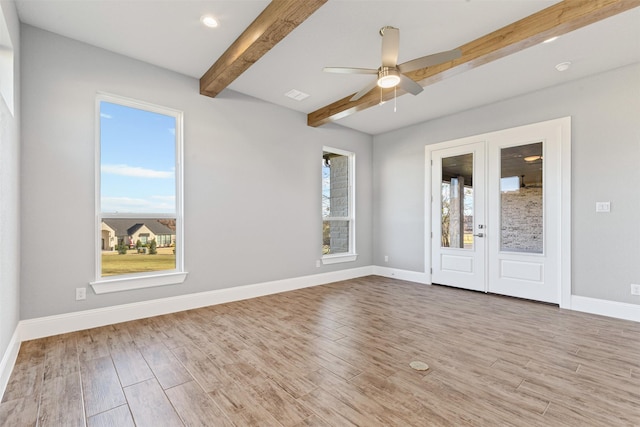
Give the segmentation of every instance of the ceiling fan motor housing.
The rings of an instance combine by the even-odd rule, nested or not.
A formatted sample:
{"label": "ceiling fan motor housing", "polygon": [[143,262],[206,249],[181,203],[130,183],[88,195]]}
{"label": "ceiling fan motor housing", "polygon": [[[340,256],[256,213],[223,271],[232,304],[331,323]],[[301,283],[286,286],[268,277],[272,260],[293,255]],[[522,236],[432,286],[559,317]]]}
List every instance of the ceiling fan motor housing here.
{"label": "ceiling fan motor housing", "polygon": [[398,29],[392,26],[384,26],[379,30],[379,34],[382,36],[384,36],[384,31],[387,29],[396,29],[396,30]]}

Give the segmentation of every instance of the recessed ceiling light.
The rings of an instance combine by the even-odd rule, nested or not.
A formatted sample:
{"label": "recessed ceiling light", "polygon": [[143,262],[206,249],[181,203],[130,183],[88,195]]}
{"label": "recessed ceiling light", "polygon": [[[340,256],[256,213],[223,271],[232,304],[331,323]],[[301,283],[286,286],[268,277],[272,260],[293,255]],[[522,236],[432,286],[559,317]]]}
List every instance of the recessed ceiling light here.
{"label": "recessed ceiling light", "polygon": [[301,101],[305,99],[310,96],[310,95],[294,89],[293,89],[284,94],[284,95],[288,97],[297,101]]}
{"label": "recessed ceiling light", "polygon": [[543,41],[543,43],[550,43],[558,39],[558,37],[556,36],[554,37],[552,37]]}
{"label": "recessed ceiling light", "polygon": [[533,156],[528,156],[523,159],[526,162],[534,162],[542,159],[542,156],[538,155],[531,155]]}
{"label": "recessed ceiling light", "polygon": [[209,15],[202,15],[200,19],[202,23],[206,26],[210,28],[214,28],[218,26],[218,22],[217,21],[213,16]]}
{"label": "recessed ceiling light", "polygon": [[571,62],[570,62],[566,61],[568,62],[563,62],[558,64],[555,66],[556,70],[561,72],[569,69],[571,65]]}

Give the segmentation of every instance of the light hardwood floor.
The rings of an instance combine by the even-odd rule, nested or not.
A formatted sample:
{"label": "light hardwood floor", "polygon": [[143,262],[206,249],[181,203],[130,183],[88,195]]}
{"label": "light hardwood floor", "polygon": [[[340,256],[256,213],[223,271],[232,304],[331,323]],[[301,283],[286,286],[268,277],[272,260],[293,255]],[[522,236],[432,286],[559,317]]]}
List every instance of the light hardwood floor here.
{"label": "light hardwood floor", "polygon": [[[437,286],[428,286],[372,276],[365,278],[61,335],[23,343],[10,382],[0,405],[1,426],[265,426],[507,426],[611,426],[640,425],[640,324],[561,310],[555,306]],[[409,368],[410,361],[425,361],[431,368],[423,373]]]}

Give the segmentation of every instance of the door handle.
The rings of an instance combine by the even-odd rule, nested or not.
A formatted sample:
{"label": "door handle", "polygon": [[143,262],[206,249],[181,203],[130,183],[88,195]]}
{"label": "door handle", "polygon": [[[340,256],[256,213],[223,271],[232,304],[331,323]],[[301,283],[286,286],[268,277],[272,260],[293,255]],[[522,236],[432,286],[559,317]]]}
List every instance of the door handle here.
{"label": "door handle", "polygon": [[476,234],[473,234],[473,236],[480,237],[484,237],[484,233],[480,233]]}

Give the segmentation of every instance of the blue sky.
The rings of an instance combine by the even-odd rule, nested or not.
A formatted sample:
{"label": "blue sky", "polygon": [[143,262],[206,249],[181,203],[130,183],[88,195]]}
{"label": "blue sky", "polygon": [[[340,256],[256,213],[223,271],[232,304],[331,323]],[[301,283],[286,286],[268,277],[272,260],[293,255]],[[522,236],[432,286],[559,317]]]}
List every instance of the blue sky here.
{"label": "blue sky", "polygon": [[142,110],[102,101],[100,105],[101,183],[101,211],[107,213],[175,213],[175,193],[176,189],[175,172],[175,143],[176,121],[174,117]]}

